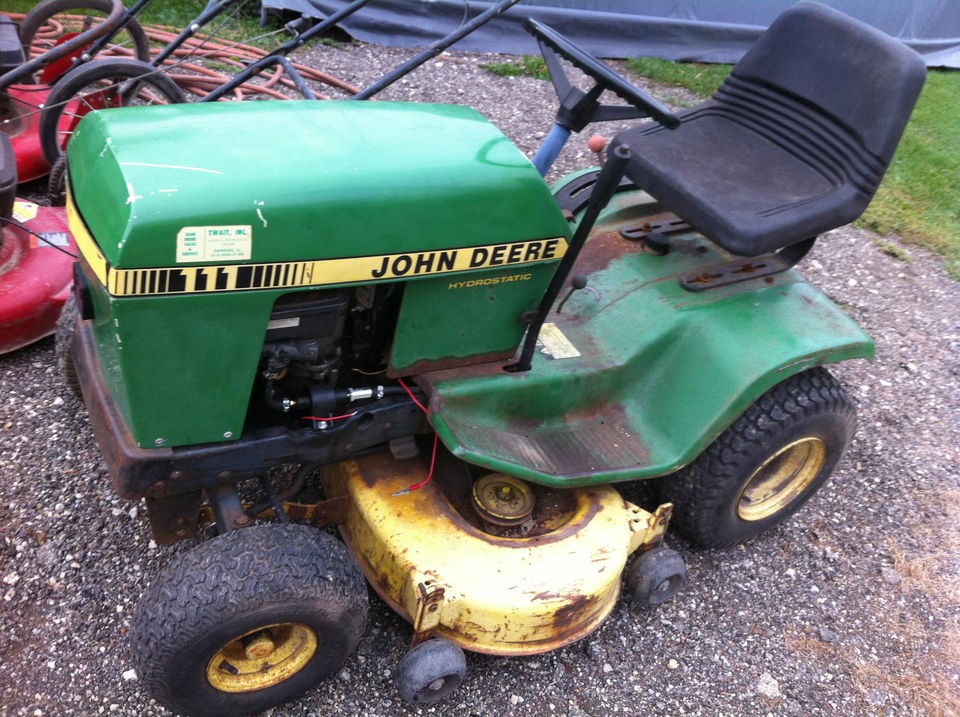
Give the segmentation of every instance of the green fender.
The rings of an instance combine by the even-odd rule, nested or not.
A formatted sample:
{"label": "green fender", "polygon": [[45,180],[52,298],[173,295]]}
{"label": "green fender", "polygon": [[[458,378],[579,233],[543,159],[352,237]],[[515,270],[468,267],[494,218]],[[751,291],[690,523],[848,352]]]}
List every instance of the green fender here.
{"label": "green fender", "polygon": [[594,230],[573,272],[587,276],[589,289],[574,293],[559,314],[553,311],[530,372],[507,373],[500,364],[426,374],[419,382],[429,391],[431,420],[446,447],[467,461],[542,484],[571,487],[667,475],[691,461],[762,394],[791,375],[811,367],[853,358],[873,358],[874,344],[867,334],[796,270],[701,292],[686,291],[677,278],[727,259],[700,235],[690,231],[671,236],[671,251],[664,257],[647,254],[639,243],[623,240],[618,230],[644,222],[662,210],[642,192],[619,194]]}

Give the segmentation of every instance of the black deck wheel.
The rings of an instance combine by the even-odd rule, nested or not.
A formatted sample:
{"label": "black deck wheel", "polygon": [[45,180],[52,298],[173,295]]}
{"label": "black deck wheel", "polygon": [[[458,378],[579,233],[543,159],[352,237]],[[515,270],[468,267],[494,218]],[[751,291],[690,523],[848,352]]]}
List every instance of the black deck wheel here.
{"label": "black deck wheel", "polygon": [[693,540],[707,547],[725,547],[745,541],[779,524],[801,507],[825,482],[841,457],[854,432],[855,409],[845,390],[831,374],[820,366],[785,379],[762,396],[706,449],[695,461],[677,473],[657,480],[660,500],[674,503],[672,523]]}
{"label": "black deck wheel", "polygon": [[366,627],[369,606],[365,583],[359,568],[343,544],[327,533],[300,524],[256,526],[228,533],[179,556],[151,583],[134,616],[131,632],[133,659],[145,688],[160,703],[178,713],[195,717],[237,717],[259,711],[299,696],[335,670],[353,650]]}
{"label": "black deck wheel", "polygon": [[405,701],[416,704],[431,704],[444,698],[457,689],[464,679],[466,672],[466,660],[463,650],[451,641],[440,638],[433,638],[417,645],[404,655],[397,668],[395,679],[399,693]]}
{"label": "black deck wheel", "polygon": [[674,597],[687,582],[687,570],[682,557],[674,550],[661,545],[640,554],[629,566],[626,573],[626,585],[631,596],[638,605],[652,607],[660,604]]}

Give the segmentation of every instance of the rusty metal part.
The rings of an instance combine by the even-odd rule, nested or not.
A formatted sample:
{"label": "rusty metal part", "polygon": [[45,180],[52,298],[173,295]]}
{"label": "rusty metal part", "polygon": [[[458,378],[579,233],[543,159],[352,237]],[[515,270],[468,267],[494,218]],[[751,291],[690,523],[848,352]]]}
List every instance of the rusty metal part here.
{"label": "rusty metal part", "polygon": [[397,461],[386,451],[327,467],[323,483],[327,494],[349,496],[347,519],[340,530],[373,587],[390,606],[413,624],[415,642],[435,633],[473,651],[503,655],[538,654],[566,645],[589,634],[603,622],[618,599],[622,572],[636,534],[635,525],[660,526],[665,515],[655,518],[627,502],[610,486],[563,491],[571,496],[570,507],[554,530],[525,538],[491,535],[471,522],[451,496],[459,493],[457,485],[444,487],[449,477],[440,469],[429,484],[398,497],[391,497],[399,489],[422,480],[427,470],[419,459]]}
{"label": "rusty metal part", "polygon": [[411,648],[428,639],[439,625],[447,589],[432,576],[428,575],[423,575],[412,579],[411,584],[416,584],[415,595],[412,601],[416,606],[412,614],[413,636],[411,642]]}
{"label": "rusty metal part", "polygon": [[633,505],[630,523],[632,534],[630,546],[632,552],[636,551],[645,552],[657,546],[663,541],[674,507],[672,503],[660,504],[653,514],[651,514]]}
{"label": "rusty metal part", "polygon": [[536,501],[532,486],[514,477],[500,473],[484,475],[475,482],[471,494],[473,506],[483,520],[498,526],[509,527],[515,526],[527,520],[533,513]]}
{"label": "rusty metal part", "polygon": [[680,278],[680,284],[689,291],[702,291],[753,279],[767,277],[787,271],[799,262],[813,246],[815,237],[793,245],[773,254],[746,259],[742,258],[703,269],[694,274],[685,275]]}
{"label": "rusty metal part", "polygon": [[[154,541],[160,545],[173,543],[185,539],[196,537],[199,531],[201,510],[202,492],[198,490],[159,497],[146,496],[147,513],[151,526]],[[212,511],[209,519],[213,521]]]}
{"label": "rusty metal part", "polygon": [[691,228],[687,222],[673,213],[667,213],[651,216],[639,224],[629,227],[620,228],[620,236],[631,241],[645,241],[652,233],[667,236],[674,233],[690,232]]}
{"label": "rusty metal part", "polygon": [[218,532],[222,534],[234,529],[244,527],[252,521],[246,514],[236,489],[231,485],[219,485],[214,488],[205,492],[212,508]]}

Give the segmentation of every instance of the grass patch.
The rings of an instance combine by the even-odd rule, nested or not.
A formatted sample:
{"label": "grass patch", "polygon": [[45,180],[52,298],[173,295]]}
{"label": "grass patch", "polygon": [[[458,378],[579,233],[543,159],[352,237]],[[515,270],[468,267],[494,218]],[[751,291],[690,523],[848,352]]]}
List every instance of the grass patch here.
{"label": "grass patch", "polygon": [[899,245],[880,237],[878,237],[876,241],[877,246],[886,254],[891,257],[907,263],[911,262],[911,257],[908,251]]}
{"label": "grass patch", "polygon": [[723,64],[679,63],[656,58],[642,57],[627,59],[626,66],[634,73],[663,84],[684,88],[704,98],[711,96],[730,73],[733,65]]}
{"label": "grass patch", "polygon": [[863,226],[880,234],[896,233],[908,241],[924,247],[943,256],[946,270],[960,280],[960,145],[960,114],[956,110],[956,97],[960,96],[960,71],[932,70],[892,163],[874,201],[859,222]]}
{"label": "grass patch", "polygon": [[[922,94],[887,173],[872,203],[857,225],[882,235],[895,234],[907,241],[943,256],[945,269],[955,278],[960,279],[960,142],[960,114],[956,110],[956,99],[960,94],[960,72],[948,70],[930,70]],[[652,58],[636,58],[628,61],[627,66],[636,73],[661,83],[685,88],[704,98],[711,96],[729,73],[731,66],[673,62]],[[903,251],[886,241],[880,248],[898,258],[903,258]]]}
{"label": "grass patch", "polygon": [[538,56],[524,55],[520,60],[508,62],[480,64],[481,68],[494,74],[506,77],[521,76],[527,76],[542,80],[549,80],[550,76],[543,58]]}

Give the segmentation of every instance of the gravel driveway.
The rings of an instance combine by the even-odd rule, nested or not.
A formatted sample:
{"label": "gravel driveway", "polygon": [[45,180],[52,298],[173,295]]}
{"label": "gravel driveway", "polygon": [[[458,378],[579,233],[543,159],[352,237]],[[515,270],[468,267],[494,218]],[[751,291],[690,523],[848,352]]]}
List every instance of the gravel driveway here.
{"label": "gravel driveway", "polygon": [[[401,705],[389,677],[409,638],[409,628],[375,598],[370,629],[338,675],[294,703],[267,711],[276,717],[343,715],[560,715],[579,717],[612,715],[960,715],[960,560],[960,284],[948,279],[935,259],[915,249],[848,227],[823,238],[800,268],[861,323],[878,342],[877,361],[848,363],[834,369],[859,406],[859,434],[832,480],[794,520],[745,546],[715,551],[695,550],[676,535],[669,540],[688,560],[691,583],[678,598],[654,611],[640,611],[623,600],[603,626],[587,639],[547,655],[510,659],[469,654],[468,682],[446,702],[426,709]],[[0,715],[168,715],[142,692],[125,643],[132,608],[153,574],[186,544],[159,548],[152,543],[143,507],[115,497],[83,410],[63,384],[54,363],[52,340],[0,358]],[[508,79],[478,69],[490,56],[449,54],[430,64],[381,97],[464,103],[481,109],[527,152],[535,149],[551,122],[555,104],[550,84],[528,78]],[[358,46],[318,47],[302,57],[318,67],[362,87],[409,55],[407,51]],[[582,135],[560,157],[564,171],[594,162]]]}

